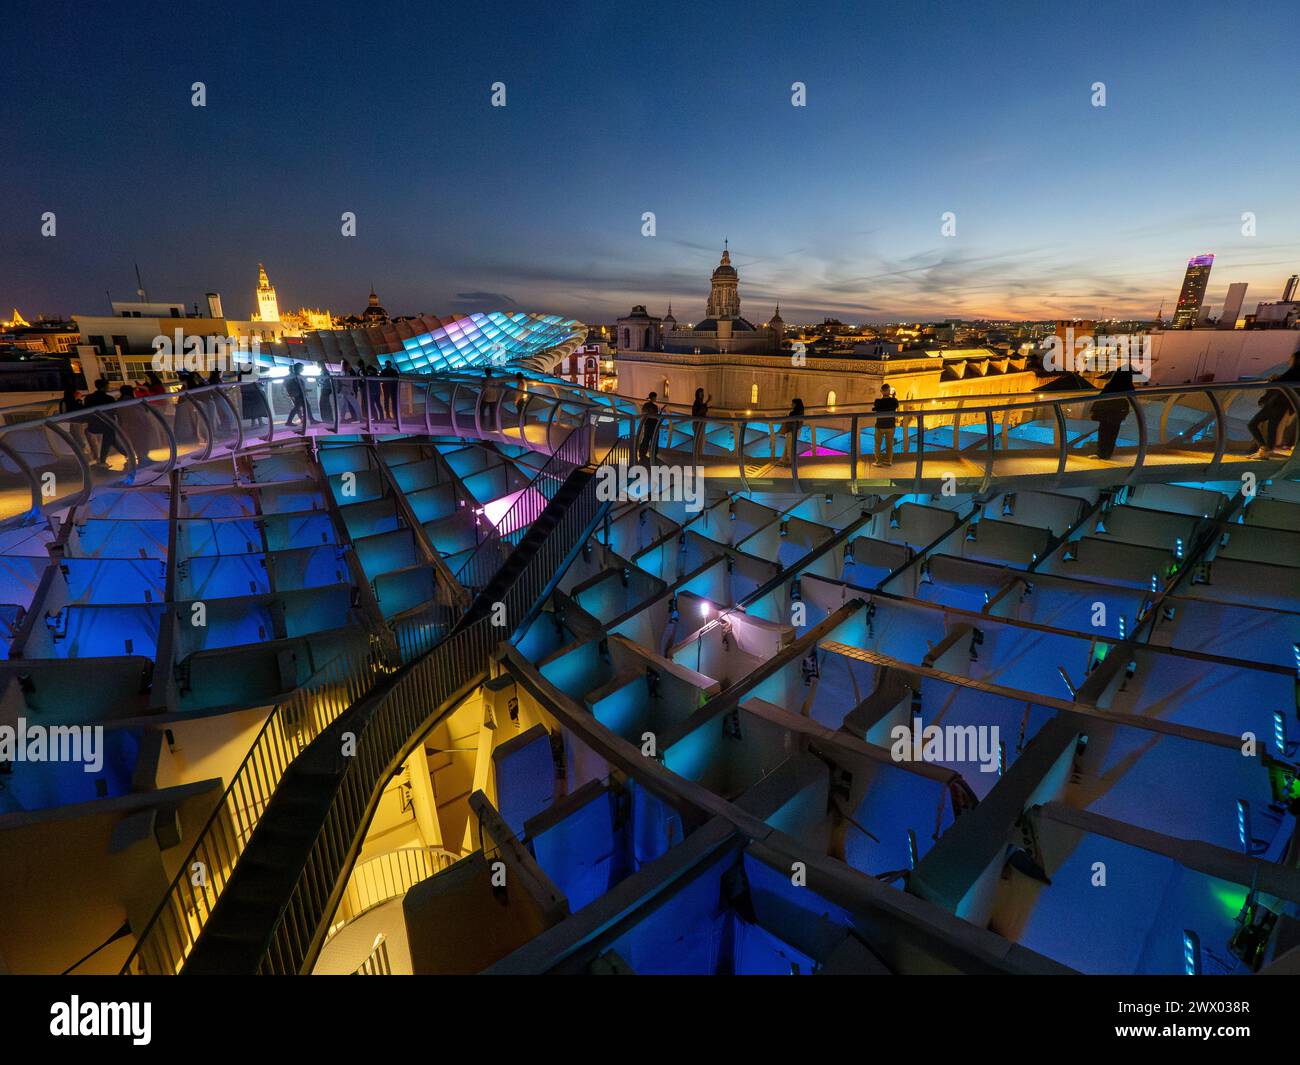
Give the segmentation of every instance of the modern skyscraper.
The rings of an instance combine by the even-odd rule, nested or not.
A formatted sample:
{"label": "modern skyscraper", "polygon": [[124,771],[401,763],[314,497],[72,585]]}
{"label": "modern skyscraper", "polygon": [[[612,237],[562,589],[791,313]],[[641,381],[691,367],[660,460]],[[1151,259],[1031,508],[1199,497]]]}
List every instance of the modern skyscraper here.
{"label": "modern skyscraper", "polygon": [[1224,306],[1218,320],[1218,329],[1227,330],[1235,329],[1242,307],[1247,289],[1247,283],[1238,282],[1230,284],[1225,300]]}
{"label": "modern skyscraper", "polygon": [[1295,298],[1298,284],[1300,284],[1300,275],[1293,274],[1286,280],[1282,297],[1282,302],[1292,302]]}
{"label": "modern skyscraper", "polygon": [[1196,324],[1207,286],[1214,258],[1212,252],[1192,257],[1189,262],[1173,319],[1173,328],[1191,328]]}

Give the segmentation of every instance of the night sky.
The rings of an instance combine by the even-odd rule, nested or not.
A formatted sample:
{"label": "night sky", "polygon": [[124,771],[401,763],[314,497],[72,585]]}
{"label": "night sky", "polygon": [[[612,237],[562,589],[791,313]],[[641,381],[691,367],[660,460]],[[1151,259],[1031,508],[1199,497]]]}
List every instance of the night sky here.
{"label": "night sky", "polygon": [[[1292,4],[1078,3],[1067,12],[1026,4],[693,3],[674,4],[416,3],[7,4],[0,60],[3,194],[0,198],[0,310],[35,314],[107,313],[107,298],[133,298],[137,261],[151,298],[193,301],[219,289],[229,316],[250,315],[258,261],[265,263],[284,310],[304,305],[360,312],[372,281],[391,314],[517,308],[609,321],[637,303],[698,321],[725,236],[741,276],[742,313],[761,323],[778,300],[787,322],[832,315],[849,322],[944,316],[1053,317],[1171,313],[1188,255],[1216,252],[1208,300],[1218,305],[1229,281],[1248,281],[1247,312],[1300,268],[1300,144],[1293,128],[1300,87]],[[39,235],[43,211],[56,212],[57,237]],[[357,237],[340,235],[342,212],[357,213]],[[491,84],[506,83],[507,107],[491,107]],[[956,237],[939,235],[943,212],[956,213]],[[206,83],[207,107],[190,105],[194,81]],[[807,107],[790,105],[794,81],[806,83]],[[1105,82],[1107,107],[1092,107],[1093,82]],[[1255,212],[1257,236],[1242,236],[1242,213]],[[640,235],[645,211],[655,212],[657,236]]]}

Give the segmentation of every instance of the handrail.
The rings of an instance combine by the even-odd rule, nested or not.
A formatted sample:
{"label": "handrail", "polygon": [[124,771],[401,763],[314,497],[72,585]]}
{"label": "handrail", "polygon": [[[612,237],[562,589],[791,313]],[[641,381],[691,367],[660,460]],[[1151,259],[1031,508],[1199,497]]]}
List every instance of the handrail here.
{"label": "handrail", "polygon": [[380,854],[357,864],[352,870],[339,912],[345,915],[330,931],[329,938],[374,907],[401,896],[416,884],[459,861],[463,855],[440,847],[426,846],[401,848]]}
{"label": "handrail", "polygon": [[202,828],[140,936],[124,967],[129,967],[136,956],[155,955],[154,968],[169,964],[179,969],[211,913],[285,771],[310,742],[345,711],[385,667],[382,649],[372,632],[368,654],[360,655],[349,649],[331,659],[271,711]]}
{"label": "handrail", "polygon": [[[562,514],[557,525],[504,596],[507,617],[516,621],[503,629],[486,617],[447,637],[451,621],[420,621],[395,634],[373,672],[362,677],[351,669],[343,679],[345,698],[325,702],[313,739],[347,708],[357,703],[380,670],[399,674],[357,728],[356,755],[350,758],[285,911],[281,914],[261,965],[262,971],[295,972],[319,944],[318,927],[328,916],[321,884],[336,884],[344,862],[373,813],[372,796],[427,728],[429,718],[453,697],[486,679],[496,644],[520,625],[561,568],[575,541],[596,518],[602,505],[591,481]],[[123,968],[124,973],[176,974],[192,951],[256,824],[247,811],[260,816],[286,769],[306,744],[293,748],[278,725],[282,707],[277,707],[196,841]],[[232,832],[224,808],[236,795],[242,804],[245,832]],[[312,693],[295,692],[287,705],[304,706]],[[202,873],[202,884],[194,884],[196,862]],[[605,461],[627,452],[616,447]],[[265,795],[265,802],[249,802],[254,795]]]}
{"label": "handrail", "polygon": [[374,942],[370,953],[362,964],[349,975],[393,975],[387,945],[387,938],[380,933]]}
{"label": "handrail", "polygon": [[[311,434],[447,433],[511,443],[552,454],[561,446],[555,438],[575,414],[588,425],[611,420],[627,424],[638,437],[647,419],[634,402],[553,379],[525,376],[522,391],[505,377],[493,380],[497,401],[482,401],[483,377],[470,375],[326,376],[302,380],[302,400],[284,377],[202,387],[173,394],[139,398],[0,427],[1,522],[23,521],[85,501],[95,489],[157,481],[179,466]],[[861,439],[820,450],[823,442],[871,431],[881,418],[893,418],[903,432],[902,451],[916,438],[916,484],[923,478],[921,462],[951,462],[963,455],[962,432],[985,434],[986,450],[1000,450],[987,435],[989,413],[994,415],[993,433],[1006,445],[1009,432],[1028,425],[1051,429],[1056,438],[1045,450],[1063,459],[1069,444],[1057,430],[1067,410],[1090,403],[1097,393],[1043,393],[1009,401],[981,396],[907,403],[894,412],[807,410],[798,418],[760,414],[695,417],[668,404],[656,414],[656,440],[667,430],[670,451],[675,437],[695,440],[696,461],[702,450],[712,457],[734,453],[737,475],[747,484],[746,464],[761,466],[777,461],[774,445],[781,425],[796,421],[798,442],[811,441],[814,450],[800,462],[799,447],[785,464],[797,490],[800,468],[823,456],[852,459],[850,470],[830,475],[854,483],[860,478]],[[1215,444],[1201,449],[1209,473],[1219,469],[1226,449],[1225,420],[1246,421],[1239,408],[1232,413],[1220,396],[1251,397],[1274,389],[1300,408],[1295,382],[1242,381],[1143,388],[1110,395],[1136,406],[1153,427],[1180,398],[1191,398],[1213,416]],[[952,445],[920,438],[926,431],[952,431]],[[333,410],[323,422],[315,413],[326,398]],[[120,470],[103,461],[116,451],[123,456]],[[1018,448],[1044,450],[1042,442],[1032,437]],[[1151,460],[1146,452],[1133,467],[1133,475]],[[980,473],[997,478],[997,462]],[[1298,451],[1281,471],[1288,472],[1300,458]],[[1153,408],[1162,400],[1168,401],[1164,415]],[[1152,447],[1170,444],[1161,433]]]}
{"label": "handrail", "polygon": [[[337,882],[352,860],[374,810],[380,788],[448,703],[488,678],[496,646],[522,626],[583,536],[607,506],[593,478],[565,509],[551,535],[547,537],[503,596],[508,623],[502,627],[486,616],[447,638],[434,651],[409,667],[385,695],[358,735],[357,756],[348,760],[344,775],[292,893],[280,915],[259,966],[261,973],[292,973],[304,971],[320,944],[320,924],[332,914],[328,904],[341,890]],[[601,464],[630,459],[630,445],[626,440],[616,443]]]}
{"label": "handrail", "polygon": [[[573,429],[511,504],[510,508],[494,524],[489,518],[487,534],[456,573],[456,581],[473,593],[485,586],[503,563],[510,550],[517,546],[529,528],[541,515],[574,470],[587,464],[590,459],[590,427],[584,422]],[[475,514],[478,522],[481,511]]]}

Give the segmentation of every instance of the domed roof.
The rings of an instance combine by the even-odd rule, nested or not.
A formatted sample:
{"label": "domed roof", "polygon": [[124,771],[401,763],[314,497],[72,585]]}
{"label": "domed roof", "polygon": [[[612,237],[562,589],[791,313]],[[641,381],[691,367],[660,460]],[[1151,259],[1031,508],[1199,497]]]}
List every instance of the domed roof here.
{"label": "domed roof", "polygon": [[729,251],[724,248],[724,251],[719,266],[714,270],[712,275],[713,279],[726,278],[738,278],[738,274],[735,268],[730,265]]}
{"label": "domed roof", "polygon": [[[741,332],[756,332],[755,326],[746,319],[737,317],[737,318],[726,319],[730,322],[733,334]],[[718,327],[718,320],[714,318],[708,318],[694,325],[694,331],[701,332],[716,332]]]}
{"label": "domed roof", "polygon": [[369,295],[367,308],[363,311],[360,317],[364,320],[388,320],[388,315],[385,309],[379,304],[379,298],[373,288]]}

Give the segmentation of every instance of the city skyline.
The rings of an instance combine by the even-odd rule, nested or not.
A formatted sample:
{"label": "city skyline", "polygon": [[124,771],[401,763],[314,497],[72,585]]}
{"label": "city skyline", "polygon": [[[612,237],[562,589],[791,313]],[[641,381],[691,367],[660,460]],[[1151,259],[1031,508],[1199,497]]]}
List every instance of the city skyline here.
{"label": "city skyline", "polygon": [[[620,10],[580,9],[565,23],[519,7],[501,16],[445,11],[423,50],[407,25],[419,9],[377,13],[339,8],[326,29],[295,12],[263,12],[238,4],[224,17],[247,28],[248,65],[193,52],[186,15],[139,19],[150,33],[129,32],[105,13],[81,15],[54,56],[23,48],[5,77],[19,106],[8,122],[10,152],[25,165],[0,211],[0,300],[28,315],[88,312],[134,293],[137,262],[152,298],[193,301],[220,290],[232,315],[253,310],[249,270],[265,261],[285,307],[319,306],[357,314],[372,282],[394,314],[521,308],[608,322],[638,303],[688,321],[703,315],[706,275],[729,237],[746,314],[763,321],[778,301],[787,320],[1152,318],[1163,301],[1168,321],[1187,257],[1208,250],[1217,256],[1207,300],[1219,306],[1230,282],[1247,282],[1246,308],[1277,296],[1295,267],[1300,214],[1285,178],[1300,160],[1296,146],[1259,130],[1295,89],[1281,36],[1265,32],[1281,5],[1252,7],[1247,35],[1224,38],[1219,18],[1160,4],[1161,16],[1105,4],[1106,49],[1075,48],[1099,13],[1037,15],[1030,8],[872,13],[832,7],[803,19],[797,40],[783,34],[787,9],[761,4],[743,19],[666,4],[649,17]],[[83,69],[79,56],[111,44],[115,61]],[[356,237],[341,236],[342,213],[356,214]],[[40,235],[45,211],[56,214],[57,235]],[[202,81],[206,106],[192,107],[192,84]],[[495,83],[505,84],[505,107],[491,106]],[[642,236],[645,212],[655,213],[655,236]],[[954,214],[955,235],[941,235],[946,211]],[[792,106],[795,83],[805,86],[805,106]],[[344,43],[350,63],[327,60]]]}

